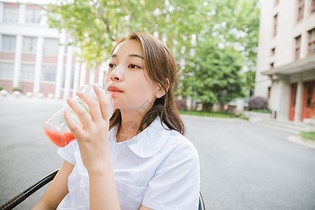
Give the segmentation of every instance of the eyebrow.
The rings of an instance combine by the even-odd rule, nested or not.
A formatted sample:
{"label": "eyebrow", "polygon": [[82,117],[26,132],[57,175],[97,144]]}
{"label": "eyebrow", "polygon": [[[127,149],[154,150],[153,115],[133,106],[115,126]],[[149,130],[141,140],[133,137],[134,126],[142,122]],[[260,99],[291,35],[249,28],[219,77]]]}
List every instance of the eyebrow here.
{"label": "eyebrow", "polygon": [[[134,54],[130,54],[127,56],[132,57],[136,57],[140,58],[144,60],[144,57],[140,56],[142,55]],[[114,54],[110,57],[117,57],[117,54]]]}

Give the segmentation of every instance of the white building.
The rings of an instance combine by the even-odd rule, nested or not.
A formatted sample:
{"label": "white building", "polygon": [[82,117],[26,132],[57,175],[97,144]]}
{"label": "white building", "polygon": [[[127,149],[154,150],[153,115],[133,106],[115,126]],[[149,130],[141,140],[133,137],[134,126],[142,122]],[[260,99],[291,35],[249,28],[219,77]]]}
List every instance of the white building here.
{"label": "white building", "polygon": [[272,111],[274,117],[278,120],[287,120],[299,122],[305,119],[315,116],[315,0],[260,0],[261,9],[259,39],[255,93],[256,96],[262,96],[269,99],[269,107]]}
{"label": "white building", "polygon": [[21,1],[0,0],[0,86],[11,93],[13,87],[18,87],[22,89],[24,93],[31,92],[35,95],[42,93],[46,96],[50,94],[57,98],[69,96],[84,84],[99,83],[103,83],[103,71],[99,74],[99,67],[87,71],[85,62],[81,63],[75,56],[74,52],[79,50],[72,46],[67,45],[69,37],[65,31],[60,34],[57,30],[49,28],[47,22],[43,8],[46,5],[40,4],[30,4],[28,0],[26,4]]}

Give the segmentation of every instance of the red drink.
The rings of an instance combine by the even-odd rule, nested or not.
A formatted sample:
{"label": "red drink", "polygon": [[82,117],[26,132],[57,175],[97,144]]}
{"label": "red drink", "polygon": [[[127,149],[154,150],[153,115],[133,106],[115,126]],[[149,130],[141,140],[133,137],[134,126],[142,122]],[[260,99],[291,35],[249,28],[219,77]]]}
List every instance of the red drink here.
{"label": "red drink", "polygon": [[53,143],[59,147],[63,147],[67,145],[70,141],[74,140],[75,138],[72,133],[68,132],[66,133],[54,132],[47,129],[44,129],[45,132],[48,137]]}
{"label": "red drink", "polygon": [[[66,110],[70,116],[77,124],[81,126],[82,125],[77,114],[68,106],[70,105],[66,105],[62,108],[50,118],[46,121],[43,127],[45,133],[52,142],[59,147],[63,147],[67,145],[70,141],[74,140],[75,138],[68,127],[64,118],[64,114]],[[79,91],[79,92],[84,93],[96,99],[98,99],[94,91],[93,86],[89,85],[87,85],[82,87]],[[99,87],[104,94],[111,95],[110,101],[111,105],[109,110],[112,116],[114,106],[113,101],[113,96],[117,91],[114,90],[110,92],[105,92],[104,88],[100,87]],[[90,113],[88,105],[80,98],[77,96],[73,98],[74,101],[82,105],[88,113]]]}

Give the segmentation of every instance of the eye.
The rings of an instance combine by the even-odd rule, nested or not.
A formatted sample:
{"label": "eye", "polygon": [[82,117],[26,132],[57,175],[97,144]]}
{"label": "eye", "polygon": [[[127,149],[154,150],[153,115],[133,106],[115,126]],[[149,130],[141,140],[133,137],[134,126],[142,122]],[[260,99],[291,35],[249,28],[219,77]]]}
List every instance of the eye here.
{"label": "eye", "polygon": [[115,64],[111,63],[110,62],[108,66],[111,70],[111,68],[115,68],[117,66]]}
{"label": "eye", "polygon": [[128,67],[132,69],[136,69],[141,68],[139,66],[132,64],[131,63]]}

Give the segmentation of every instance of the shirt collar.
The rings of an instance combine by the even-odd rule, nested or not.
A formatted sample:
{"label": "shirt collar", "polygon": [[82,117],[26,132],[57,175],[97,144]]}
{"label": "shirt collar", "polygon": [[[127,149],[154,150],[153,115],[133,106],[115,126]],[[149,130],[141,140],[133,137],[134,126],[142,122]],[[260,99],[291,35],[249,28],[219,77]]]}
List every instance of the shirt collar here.
{"label": "shirt collar", "polygon": [[118,126],[113,127],[110,131],[109,134],[109,140],[111,144],[123,144],[127,145],[134,154],[142,158],[148,158],[153,156],[159,152],[165,144],[170,134],[170,133],[167,129],[169,128],[163,122],[163,127],[161,122],[160,117],[157,117],[147,128],[132,138],[126,141],[117,143],[116,135],[118,128]]}

